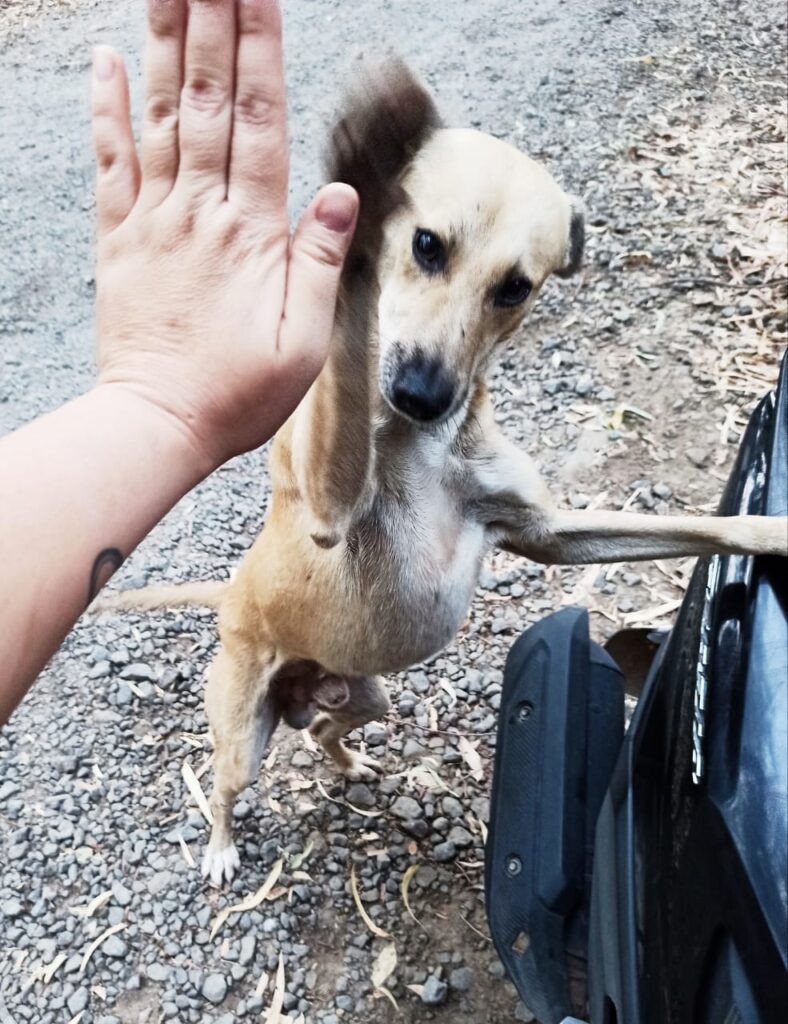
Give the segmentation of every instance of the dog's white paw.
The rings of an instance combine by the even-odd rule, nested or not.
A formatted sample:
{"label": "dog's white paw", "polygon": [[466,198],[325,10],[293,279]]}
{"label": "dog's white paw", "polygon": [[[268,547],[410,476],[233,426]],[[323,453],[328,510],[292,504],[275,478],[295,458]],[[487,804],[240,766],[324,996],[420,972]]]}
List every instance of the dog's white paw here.
{"label": "dog's white paw", "polygon": [[382,771],[382,767],[377,760],[366,754],[344,748],[348,759],[347,763],[339,766],[341,773],[352,782],[365,782],[374,781]]}
{"label": "dog's white paw", "polygon": [[220,886],[223,881],[231,882],[240,864],[240,858],[234,843],[221,848],[209,843],[204,855],[202,863],[202,877],[210,880],[213,885]]}

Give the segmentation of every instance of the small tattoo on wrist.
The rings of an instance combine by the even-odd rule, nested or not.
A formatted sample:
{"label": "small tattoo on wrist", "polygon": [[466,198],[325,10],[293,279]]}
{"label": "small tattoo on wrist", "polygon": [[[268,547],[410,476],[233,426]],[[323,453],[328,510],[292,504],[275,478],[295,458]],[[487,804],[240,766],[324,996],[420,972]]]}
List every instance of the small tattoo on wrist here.
{"label": "small tattoo on wrist", "polygon": [[88,605],[92,602],[104,585],[124,561],[124,555],[116,548],[106,548],[101,551],[94,562],[91,572],[88,596]]}

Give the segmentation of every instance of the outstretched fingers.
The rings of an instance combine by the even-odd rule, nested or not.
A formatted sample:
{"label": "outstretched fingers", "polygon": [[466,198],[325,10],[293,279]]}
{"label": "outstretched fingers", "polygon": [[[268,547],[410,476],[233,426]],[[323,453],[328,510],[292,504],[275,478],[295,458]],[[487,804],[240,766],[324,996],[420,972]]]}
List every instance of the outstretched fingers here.
{"label": "outstretched fingers", "polygon": [[187,0],[147,0],[148,20],[145,65],[145,106],[141,138],[141,158],[142,172],[141,203],[146,206],[157,205],[171,192],[176,179],[179,162],[178,132],[180,99],[183,80],[183,66],[187,16]]}
{"label": "outstretched fingers", "polygon": [[225,199],[231,135],[236,53],[236,0],[190,0],[186,37],[179,128],[179,178],[188,190],[202,193],[213,191]]}
{"label": "outstretched fingers", "polygon": [[122,59],[114,50],[105,46],[95,47],[93,59],[92,100],[92,127],[97,166],[96,201],[99,236],[110,231],[124,220],[134,204],[139,186],[139,167],[131,125],[127,77]]}
{"label": "outstretched fingers", "polygon": [[282,50],[282,22],[279,4],[274,0],[238,0],[236,76],[232,136],[229,170],[228,198],[242,208],[272,215],[274,219],[286,208],[288,175],[288,155],[286,121],[286,107]]}

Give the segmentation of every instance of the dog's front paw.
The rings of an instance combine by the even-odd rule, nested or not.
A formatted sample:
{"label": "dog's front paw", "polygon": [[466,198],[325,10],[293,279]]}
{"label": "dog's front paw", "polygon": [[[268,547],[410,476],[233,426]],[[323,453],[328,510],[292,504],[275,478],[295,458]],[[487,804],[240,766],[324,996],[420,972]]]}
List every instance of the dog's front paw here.
{"label": "dog's front paw", "polygon": [[222,847],[210,841],[204,855],[202,865],[202,877],[210,880],[213,885],[220,886],[224,881],[231,882],[240,864],[240,858],[235,845],[231,843],[226,846]]}
{"label": "dog's front paw", "polygon": [[366,754],[344,748],[344,752],[347,756],[338,765],[340,772],[352,782],[367,782],[376,780],[382,771],[382,767],[377,760]]}

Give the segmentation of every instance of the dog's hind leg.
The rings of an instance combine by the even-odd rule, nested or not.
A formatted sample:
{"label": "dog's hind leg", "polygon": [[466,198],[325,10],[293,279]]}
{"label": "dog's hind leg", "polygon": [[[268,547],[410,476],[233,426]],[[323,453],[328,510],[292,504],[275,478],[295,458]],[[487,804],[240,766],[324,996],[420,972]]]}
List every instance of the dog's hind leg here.
{"label": "dog's hind leg", "polygon": [[315,719],[310,730],[314,737],[336,764],[342,774],[354,781],[374,779],[380,769],[375,760],[367,755],[349,749],[343,742],[343,737],[350,731],[385,715],[391,705],[383,679],[376,677],[347,677],[349,694],[347,702],[339,709],[319,714]]}
{"label": "dog's hind leg", "polygon": [[231,641],[220,649],[209,671],[206,693],[206,709],[215,747],[214,784],[210,800],[210,807],[213,820],[210,840],[203,859],[202,874],[218,885],[224,880],[231,881],[240,861],[232,836],[232,807],[239,793],[257,778],[262,757],[279,720],[279,712],[268,685],[271,668],[266,669],[259,651]]}

